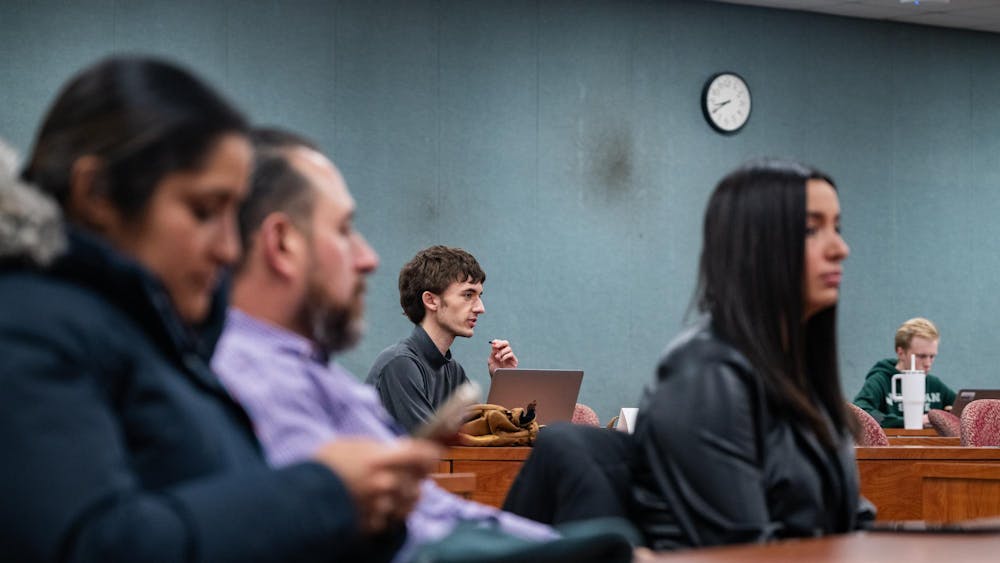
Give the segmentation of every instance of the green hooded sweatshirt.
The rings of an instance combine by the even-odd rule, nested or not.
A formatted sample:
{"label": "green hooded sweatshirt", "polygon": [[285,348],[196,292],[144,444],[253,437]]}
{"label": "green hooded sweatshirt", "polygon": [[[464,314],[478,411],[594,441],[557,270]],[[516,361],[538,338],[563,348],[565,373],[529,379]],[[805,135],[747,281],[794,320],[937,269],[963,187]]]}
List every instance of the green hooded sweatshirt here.
{"label": "green hooded sweatshirt", "polygon": [[[865,383],[852,402],[870,414],[885,428],[903,428],[903,417],[902,404],[894,402],[889,397],[891,389],[891,378],[899,372],[896,368],[897,358],[889,358],[877,362],[867,374]],[[942,409],[953,404],[957,394],[934,375],[927,374],[925,382],[926,392],[924,410],[925,414],[931,409]]]}

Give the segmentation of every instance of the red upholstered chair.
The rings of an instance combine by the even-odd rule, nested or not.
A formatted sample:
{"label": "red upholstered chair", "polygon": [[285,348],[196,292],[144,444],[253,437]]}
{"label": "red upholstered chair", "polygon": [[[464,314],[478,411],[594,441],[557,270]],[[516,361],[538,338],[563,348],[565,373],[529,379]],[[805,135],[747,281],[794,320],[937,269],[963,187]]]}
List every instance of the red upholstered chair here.
{"label": "red upholstered chair", "polygon": [[600,422],[598,417],[594,410],[585,404],[577,403],[575,407],[571,422],[577,424],[600,427]]}
{"label": "red upholstered chair", "polygon": [[862,430],[862,434],[856,438],[856,445],[861,446],[888,446],[889,442],[886,434],[877,421],[869,414],[859,407],[851,403],[848,403],[851,411],[858,422]]}
{"label": "red upholstered chair", "polygon": [[981,399],[972,401],[963,410],[961,416],[961,445],[966,446],[1000,446],[1000,399]]}
{"label": "red upholstered chair", "polygon": [[961,428],[961,422],[959,418],[950,412],[940,409],[931,409],[928,413],[928,418],[930,423],[940,436],[951,437],[956,437],[960,436]]}

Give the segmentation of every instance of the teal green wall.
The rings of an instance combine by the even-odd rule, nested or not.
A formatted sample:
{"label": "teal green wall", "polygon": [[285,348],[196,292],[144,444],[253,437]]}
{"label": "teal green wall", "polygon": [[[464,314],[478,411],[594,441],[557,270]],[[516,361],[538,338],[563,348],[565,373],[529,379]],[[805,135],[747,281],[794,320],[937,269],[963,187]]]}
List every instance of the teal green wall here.
{"label": "teal green wall", "polygon": [[[466,247],[480,258],[488,274],[485,315],[473,339],[457,341],[453,351],[474,378],[484,382],[487,339],[512,339],[523,366],[586,369],[582,397],[605,421],[623,405],[634,405],[664,345],[680,329],[693,288],[703,206],[714,182],[739,162],[759,154],[800,158],[827,170],[840,184],[846,237],[852,248],[841,298],[841,343],[844,389],[852,397],[871,363],[892,353],[892,334],[899,322],[918,314],[933,318],[944,332],[937,372],[953,386],[1000,386],[996,317],[1000,309],[1000,220],[1000,36],[702,2],[638,1],[228,1],[3,1],[0,5],[0,133],[26,151],[46,105],[71,73],[108,52],[158,52],[188,64],[227,93],[258,121],[299,129],[319,140],[341,167],[360,205],[359,224],[381,255],[382,265],[370,284],[368,337],[342,362],[362,377],[377,351],[408,333],[410,324],[399,313],[395,284],[398,268],[418,249],[436,242]],[[746,129],[732,138],[715,134],[704,122],[697,102],[705,79],[721,69],[741,72],[753,90],[754,111]]]}

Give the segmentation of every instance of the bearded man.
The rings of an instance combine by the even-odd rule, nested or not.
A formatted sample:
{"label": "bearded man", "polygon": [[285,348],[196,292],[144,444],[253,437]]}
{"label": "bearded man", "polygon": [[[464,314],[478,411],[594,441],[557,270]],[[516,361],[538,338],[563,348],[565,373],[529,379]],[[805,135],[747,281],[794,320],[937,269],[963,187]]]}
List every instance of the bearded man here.
{"label": "bearded man", "polygon": [[[253,136],[256,158],[250,191],[240,215],[240,235],[245,253],[234,274],[231,309],[212,364],[228,391],[247,410],[270,463],[279,467],[311,456],[320,445],[339,438],[362,437],[395,444],[404,438],[372,388],[362,384],[338,364],[331,364],[331,355],[355,344],[363,332],[365,279],[378,265],[378,256],[353,224],[355,203],[338,169],[309,141],[289,132],[259,129]],[[461,521],[499,522],[504,532],[523,538],[542,540],[558,536],[550,527],[451,495],[426,478],[421,484],[419,501],[406,519],[406,542],[395,555],[395,561],[411,560],[419,546],[444,537]]]}

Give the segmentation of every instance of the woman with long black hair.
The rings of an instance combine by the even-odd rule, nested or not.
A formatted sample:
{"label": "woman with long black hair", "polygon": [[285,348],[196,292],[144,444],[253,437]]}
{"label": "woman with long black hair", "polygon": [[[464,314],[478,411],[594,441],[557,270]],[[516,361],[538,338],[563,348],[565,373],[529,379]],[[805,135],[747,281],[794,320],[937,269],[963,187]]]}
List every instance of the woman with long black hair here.
{"label": "woman with long black hair", "polygon": [[844,532],[856,528],[860,496],[853,447],[852,426],[840,388],[836,339],[836,307],[844,262],[850,252],[840,233],[840,207],[834,183],[826,174],[796,163],[766,160],[748,163],[722,179],[710,198],[705,215],[703,244],[696,304],[704,319],[669,345],[659,362],[655,380],[642,399],[636,427],[632,496],[633,521],[640,526],[650,547],[661,550]]}

